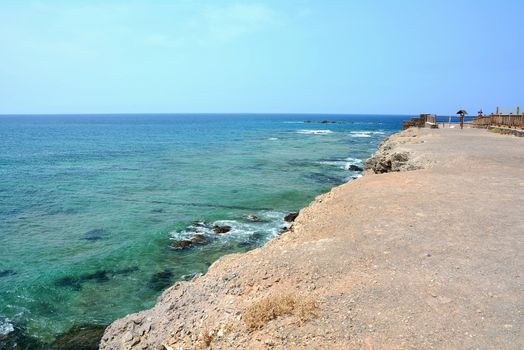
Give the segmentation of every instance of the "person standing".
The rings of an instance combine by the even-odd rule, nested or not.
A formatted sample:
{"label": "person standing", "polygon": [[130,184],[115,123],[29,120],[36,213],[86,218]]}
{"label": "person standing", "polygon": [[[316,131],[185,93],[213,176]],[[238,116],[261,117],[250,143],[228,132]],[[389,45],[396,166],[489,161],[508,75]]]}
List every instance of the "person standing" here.
{"label": "person standing", "polygon": [[459,115],[460,119],[460,128],[463,129],[464,121],[464,117],[467,113],[466,111],[461,109],[456,113]]}

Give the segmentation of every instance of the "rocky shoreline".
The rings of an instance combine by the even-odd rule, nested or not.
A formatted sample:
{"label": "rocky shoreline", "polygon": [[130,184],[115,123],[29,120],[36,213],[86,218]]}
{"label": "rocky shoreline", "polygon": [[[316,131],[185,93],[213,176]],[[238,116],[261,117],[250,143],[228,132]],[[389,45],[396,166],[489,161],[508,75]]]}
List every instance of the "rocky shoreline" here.
{"label": "rocky shoreline", "polygon": [[[242,289],[255,287],[256,279],[252,278],[246,283],[238,283],[239,272],[221,272],[240,269],[240,265],[232,264],[228,260],[235,260],[233,256],[225,256],[210,267],[207,275],[195,277],[192,281],[177,282],[158,298],[156,306],[152,309],[133,314],[114,322],[105,332],[100,349],[171,349],[207,347],[206,340],[210,337],[214,340],[213,348],[229,348],[230,344],[218,345],[218,341],[228,333],[228,340],[238,341],[239,336],[232,335],[232,324],[242,320],[242,311],[231,312],[226,306],[223,311],[219,301],[207,300],[208,296],[214,298],[221,296],[225,298],[229,295],[241,296]],[[410,161],[409,152],[396,150],[400,143],[414,143],[410,139],[417,136],[410,131],[393,135],[383,141],[375,154],[366,161],[363,168],[355,169],[360,171],[364,170],[369,173],[385,173],[393,171],[415,170],[421,167]],[[212,323],[222,324],[219,328],[208,326],[211,320],[207,310],[222,311],[230,317],[220,317]],[[268,245],[278,244],[279,239],[296,230],[292,227]],[[285,221],[294,222],[300,213],[292,213],[286,216]],[[174,241],[172,248],[186,248],[185,242]],[[216,233],[227,232],[227,228],[214,227]],[[317,197],[314,203],[322,203],[322,196],[329,196],[330,193]],[[204,304],[201,310],[194,310],[193,305]],[[261,278],[262,282],[267,280],[267,272]],[[242,254],[257,255],[255,251]],[[151,336],[154,334],[162,334],[170,336]],[[188,246],[195,243],[188,240]],[[280,282],[280,278],[276,278],[275,283]],[[189,313],[185,309],[190,306]],[[237,280],[236,284],[229,282]],[[257,290],[264,289],[257,286]],[[268,286],[272,286],[271,281]]]}
{"label": "rocky shoreline", "polygon": [[[521,221],[515,221],[522,204],[505,207],[506,200],[512,203],[524,192],[524,186],[510,192],[499,202],[491,196],[489,185],[477,192],[466,186],[471,176],[491,178],[500,168],[499,162],[522,164],[522,148],[515,154],[513,141],[493,139],[501,136],[479,134],[486,131],[420,130],[409,129],[386,140],[375,155],[365,163],[366,176],[333,189],[302,210],[289,230],[262,247],[245,253],[224,256],[212,265],[206,274],[185,282],[178,282],[163,293],[152,309],[129,315],[111,324],[102,337],[100,349],[335,349],[389,347],[393,348],[474,347],[483,344],[490,348],[519,348],[524,342],[518,324],[522,325],[522,301],[518,300],[522,254],[522,239],[515,233],[523,226]],[[504,222],[515,225],[493,238],[476,215],[464,216],[463,207],[474,206],[481,213],[490,198],[491,212],[500,207]],[[492,185],[494,192],[506,191],[508,183],[524,176],[522,166],[513,167],[504,180]],[[495,264],[500,254],[516,257],[515,264]],[[467,141],[475,142],[474,146],[455,151]],[[484,148],[485,143],[494,142],[500,149]],[[444,216],[430,214],[434,211],[445,212]],[[424,200],[423,192],[432,200]]]}

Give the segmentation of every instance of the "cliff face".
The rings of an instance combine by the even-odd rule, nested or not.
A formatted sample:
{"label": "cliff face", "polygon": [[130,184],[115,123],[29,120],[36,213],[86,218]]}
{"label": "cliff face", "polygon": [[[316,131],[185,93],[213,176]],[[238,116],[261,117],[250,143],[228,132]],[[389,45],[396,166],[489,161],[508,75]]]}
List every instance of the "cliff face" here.
{"label": "cliff face", "polygon": [[[118,320],[107,328],[100,349],[315,349],[388,348],[523,348],[524,340],[519,329],[523,323],[521,290],[524,255],[522,211],[524,194],[524,143],[515,144],[513,139],[479,130],[450,130],[406,131],[387,140],[376,155],[367,163],[368,175],[333,189],[302,210],[291,230],[261,248],[242,254],[224,256],[210,267],[208,273],[189,282],[179,282],[164,292],[154,308]],[[482,189],[471,185],[478,180],[483,184]],[[421,167],[418,171],[396,172]],[[495,180],[504,168],[504,177]]]}

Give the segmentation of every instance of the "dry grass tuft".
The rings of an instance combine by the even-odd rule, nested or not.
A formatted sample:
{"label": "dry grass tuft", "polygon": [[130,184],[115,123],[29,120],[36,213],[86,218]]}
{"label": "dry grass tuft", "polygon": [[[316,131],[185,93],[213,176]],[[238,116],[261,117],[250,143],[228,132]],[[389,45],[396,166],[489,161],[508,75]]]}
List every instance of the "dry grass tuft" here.
{"label": "dry grass tuft", "polygon": [[288,293],[286,294],[281,294],[271,295],[258,301],[250,306],[245,312],[243,318],[244,321],[248,327],[253,330],[262,328],[270,321],[280,316],[289,315],[295,315],[301,324],[315,316],[318,308],[318,304],[315,299],[308,297],[300,297],[294,293]]}
{"label": "dry grass tuft", "polygon": [[215,335],[213,331],[209,331],[206,327],[204,331],[200,333],[199,338],[199,343],[197,349],[201,350],[206,349],[210,346],[214,339]]}

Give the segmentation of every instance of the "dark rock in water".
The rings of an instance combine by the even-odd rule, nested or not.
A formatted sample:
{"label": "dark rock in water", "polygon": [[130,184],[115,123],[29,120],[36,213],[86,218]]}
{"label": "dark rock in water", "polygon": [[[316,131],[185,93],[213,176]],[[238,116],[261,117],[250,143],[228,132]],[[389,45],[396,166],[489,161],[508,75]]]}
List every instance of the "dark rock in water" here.
{"label": "dark rock in water", "polygon": [[228,225],[222,226],[216,225],[213,227],[213,231],[218,234],[221,234],[229,232],[232,228],[231,226],[226,226]]}
{"label": "dark rock in water", "polygon": [[329,183],[330,184],[340,184],[344,183],[343,179],[333,176],[327,175],[323,173],[315,173],[317,172],[306,175],[305,177],[309,179],[313,180],[318,183],[323,184]]}
{"label": "dark rock in water", "polygon": [[284,219],[287,222],[291,222],[295,221],[295,220],[299,214],[298,212],[295,212],[291,213],[285,216]]}
{"label": "dark rock in water", "polygon": [[126,269],[117,270],[112,272],[113,275],[127,275],[134,272],[139,271],[139,267],[137,266],[132,266],[134,267],[124,268]]}
{"label": "dark rock in water", "polygon": [[156,209],[152,209],[151,212],[152,213],[161,213],[165,211],[161,208],[154,208]]}
{"label": "dark rock in water", "polygon": [[287,231],[288,231],[288,227],[284,226],[279,229],[279,233],[283,233]]}
{"label": "dark rock in water", "polygon": [[204,244],[209,243],[203,234],[196,234],[191,238],[191,242],[194,244]]}
{"label": "dark rock in water", "polygon": [[97,350],[98,348],[106,326],[98,325],[83,325],[81,326],[75,326],[65,333],[57,337],[52,346],[53,349],[62,350]]}
{"label": "dark rock in water", "polygon": [[351,164],[350,166],[349,164],[348,170],[351,171],[361,172],[364,171],[364,168],[361,167],[356,165]]}
{"label": "dark rock in water", "polygon": [[55,281],[55,285],[61,287],[66,287],[71,288],[75,290],[80,290],[83,283],[89,281],[93,281],[97,283],[101,283],[109,281],[109,277],[108,275],[110,272],[103,270],[79,276],[67,276],[59,279]]}
{"label": "dark rock in water", "polygon": [[15,275],[17,274],[14,270],[6,269],[8,270],[4,270],[0,271],[0,278],[2,277],[6,277]]}
{"label": "dark rock in water", "polygon": [[255,215],[248,215],[247,218],[247,220],[253,222],[257,222],[261,221],[259,217]]}
{"label": "dark rock in water", "polygon": [[170,247],[176,249],[182,249],[190,247],[193,243],[191,240],[180,240],[178,241],[174,241],[171,245]]}
{"label": "dark rock in water", "polygon": [[85,240],[89,240],[93,241],[94,240],[98,240],[103,239],[106,234],[107,236],[107,231],[103,229],[94,229],[84,233],[84,235],[83,236]]}
{"label": "dark rock in water", "polygon": [[150,288],[156,291],[161,291],[171,285],[173,277],[173,273],[169,270],[165,270],[154,274],[151,278],[148,283],[149,288]]}
{"label": "dark rock in water", "polygon": [[82,283],[80,278],[78,277],[70,276],[66,276],[55,281],[55,286],[62,287],[71,288],[75,290],[80,290],[82,286],[81,285]]}
{"label": "dark rock in water", "polygon": [[101,271],[97,271],[93,273],[87,274],[80,277],[81,281],[94,281],[97,283],[101,283],[109,281],[108,272],[109,271],[102,270]]}

